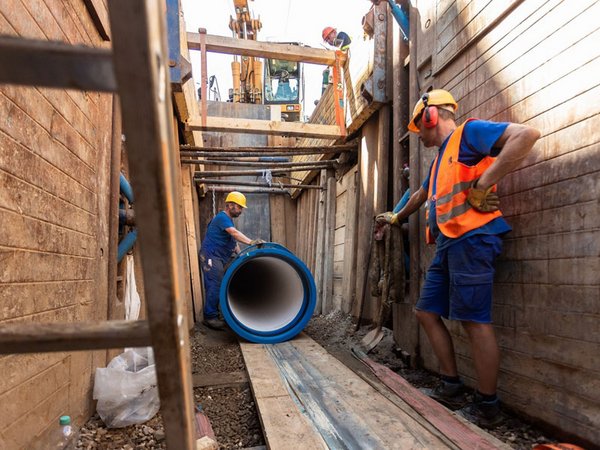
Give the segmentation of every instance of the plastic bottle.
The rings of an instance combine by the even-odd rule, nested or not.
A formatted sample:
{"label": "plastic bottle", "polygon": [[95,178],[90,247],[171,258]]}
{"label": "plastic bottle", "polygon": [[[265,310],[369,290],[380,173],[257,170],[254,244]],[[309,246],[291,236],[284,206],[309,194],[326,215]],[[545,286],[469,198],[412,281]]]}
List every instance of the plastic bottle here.
{"label": "plastic bottle", "polygon": [[71,424],[71,419],[69,415],[65,415],[60,417],[59,422],[59,432],[58,441],[55,448],[63,450],[75,450],[77,443],[77,439],[76,434]]}

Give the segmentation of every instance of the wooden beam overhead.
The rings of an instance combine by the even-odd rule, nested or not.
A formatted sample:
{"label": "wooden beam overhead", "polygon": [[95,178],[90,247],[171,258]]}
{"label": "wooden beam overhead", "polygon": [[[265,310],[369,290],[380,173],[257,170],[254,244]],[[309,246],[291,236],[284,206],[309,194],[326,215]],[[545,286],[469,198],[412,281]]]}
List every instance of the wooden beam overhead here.
{"label": "wooden beam overhead", "polygon": [[21,323],[5,324],[0,327],[0,354],[89,350],[115,348],[148,346],[151,342],[149,325],[146,320],[132,321],[119,320],[121,321],[108,321],[97,323]]}
{"label": "wooden beam overhead", "polygon": [[[333,65],[335,61],[335,51],[305,47],[297,45],[246,40],[228,37],[206,34],[206,48],[207,52],[256,57],[282,59],[288,61],[293,61],[323,65]],[[188,46],[190,50],[200,50],[201,46],[200,33],[187,32]]]}
{"label": "wooden beam overhead", "polygon": [[0,83],[7,83],[23,85],[32,85],[55,88],[75,89],[104,92],[111,92],[116,91],[116,81],[113,67],[112,54],[111,50],[62,43],[2,36],[0,42]]}
{"label": "wooden beam overhead", "polygon": [[233,132],[251,134],[278,135],[294,136],[314,138],[330,139],[334,140],[342,137],[340,127],[336,125],[329,125],[313,124],[298,122],[282,122],[240,118],[218,117],[212,117],[210,116],[206,118],[206,126],[202,126],[202,121],[200,117],[191,117],[186,123],[186,129],[219,132]]}

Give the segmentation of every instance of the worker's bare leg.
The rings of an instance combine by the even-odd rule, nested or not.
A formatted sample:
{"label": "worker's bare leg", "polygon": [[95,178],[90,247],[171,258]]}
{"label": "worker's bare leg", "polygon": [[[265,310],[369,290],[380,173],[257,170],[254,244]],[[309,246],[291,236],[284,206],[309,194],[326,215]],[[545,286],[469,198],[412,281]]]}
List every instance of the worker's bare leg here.
{"label": "worker's bare leg", "polygon": [[439,361],[441,374],[453,377],[458,375],[454,349],[452,339],[444,323],[439,315],[429,312],[417,310],[416,316],[427,335],[430,343]]}
{"label": "worker's bare leg", "polygon": [[480,393],[485,394],[492,395],[496,393],[500,356],[494,329],[491,324],[462,321],[462,324],[469,338],[473,358],[478,380],[478,389]]}

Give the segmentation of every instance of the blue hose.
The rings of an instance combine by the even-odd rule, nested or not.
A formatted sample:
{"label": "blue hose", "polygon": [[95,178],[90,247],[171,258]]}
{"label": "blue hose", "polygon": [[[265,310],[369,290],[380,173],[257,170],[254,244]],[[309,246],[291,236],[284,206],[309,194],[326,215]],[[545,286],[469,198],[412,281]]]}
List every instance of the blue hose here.
{"label": "blue hose", "polygon": [[221,311],[225,320],[234,332],[248,341],[265,344],[283,342],[293,338],[303,330],[312,316],[316,305],[316,286],[312,275],[304,263],[285,247],[273,242],[251,246],[242,251],[226,270],[220,289],[220,301]]}
{"label": "blue hose", "polygon": [[129,203],[133,204],[134,202],[134,198],[133,191],[130,184],[122,172],[120,175],[120,192],[126,197],[129,202]]}
{"label": "blue hose", "polygon": [[131,249],[135,243],[137,238],[138,233],[136,228],[127,234],[118,244],[118,262],[120,262],[123,258]]}

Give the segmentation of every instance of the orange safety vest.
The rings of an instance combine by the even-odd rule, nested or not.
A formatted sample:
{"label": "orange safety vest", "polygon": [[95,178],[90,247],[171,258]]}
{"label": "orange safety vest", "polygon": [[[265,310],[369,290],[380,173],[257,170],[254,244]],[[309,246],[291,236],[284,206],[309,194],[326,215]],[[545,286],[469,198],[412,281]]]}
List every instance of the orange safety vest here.
{"label": "orange safety vest", "polygon": [[[486,224],[496,218],[503,216],[499,210],[487,213],[481,212],[473,208],[467,201],[468,190],[472,182],[481,176],[496,159],[487,155],[476,166],[468,166],[458,161],[460,144],[465,124],[473,119],[469,119],[453,132],[445,148],[437,175],[435,200],[433,197],[433,190],[435,171],[439,156],[437,156],[431,168],[428,196],[428,201],[436,200],[436,221],[441,233],[450,238],[457,238],[470,231]],[[429,207],[426,211],[427,222],[426,233],[426,241],[429,245],[435,242],[428,225]],[[496,190],[495,184],[492,191]]]}

